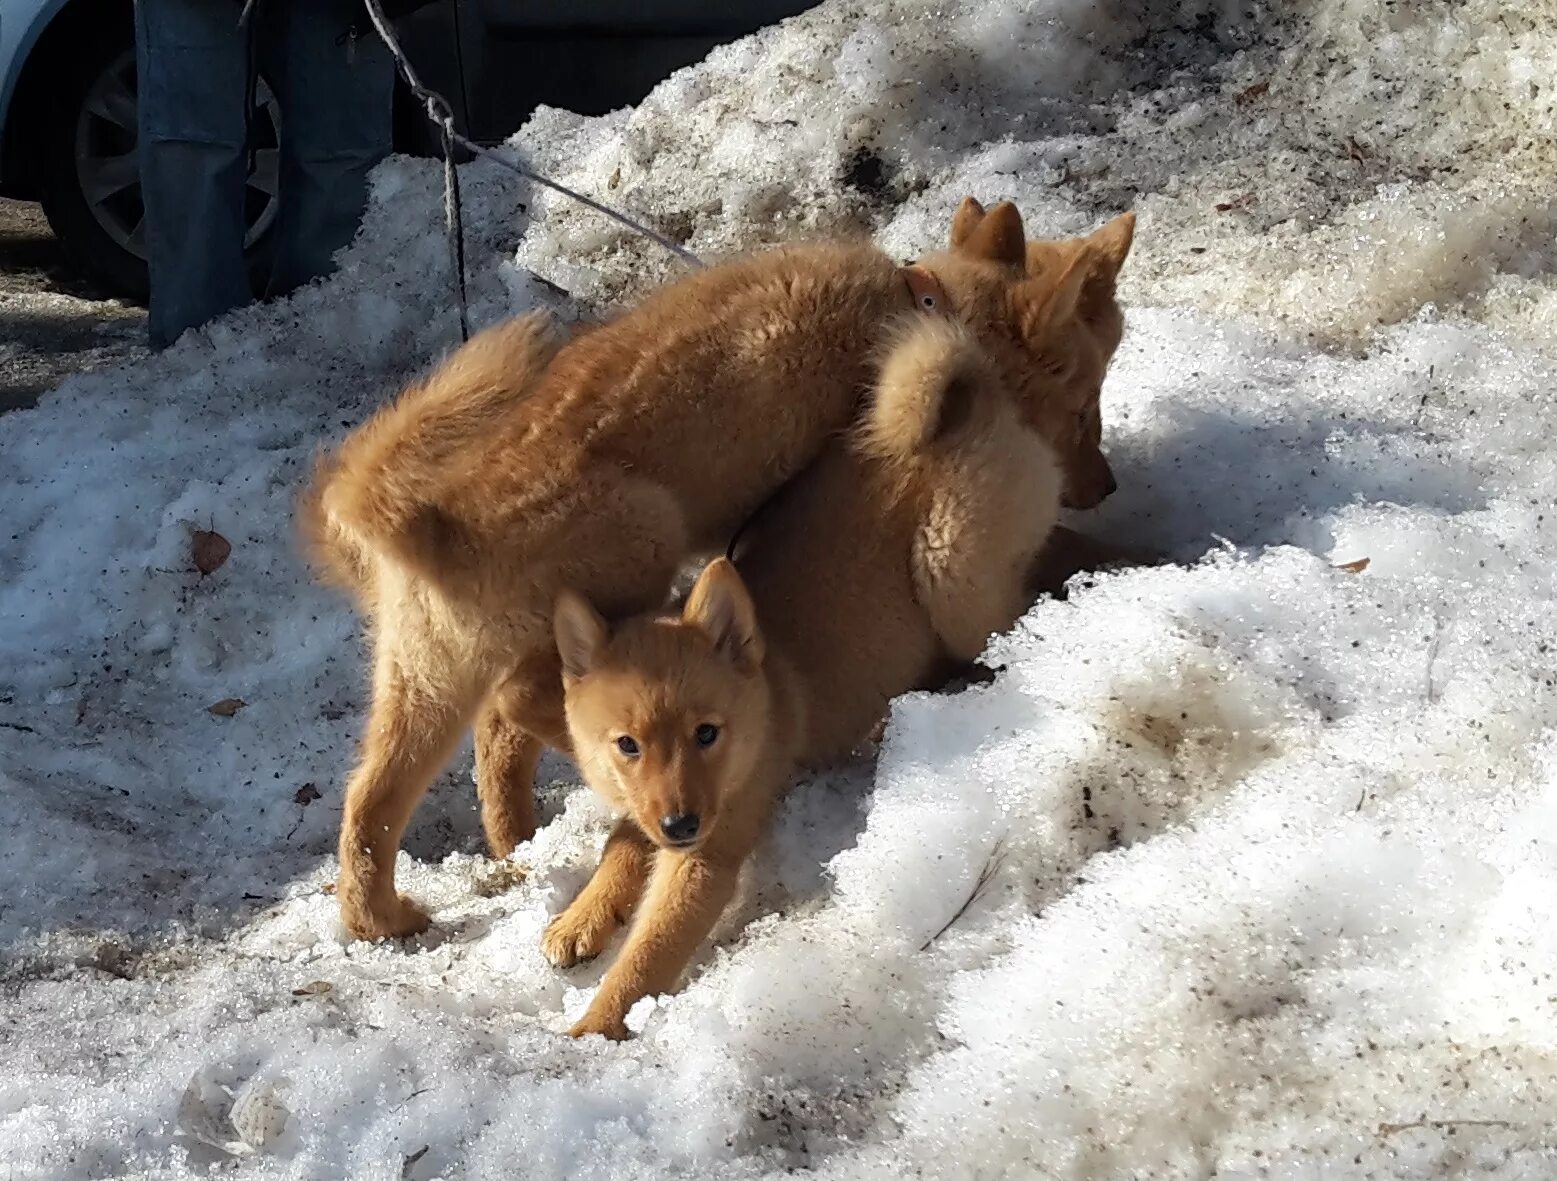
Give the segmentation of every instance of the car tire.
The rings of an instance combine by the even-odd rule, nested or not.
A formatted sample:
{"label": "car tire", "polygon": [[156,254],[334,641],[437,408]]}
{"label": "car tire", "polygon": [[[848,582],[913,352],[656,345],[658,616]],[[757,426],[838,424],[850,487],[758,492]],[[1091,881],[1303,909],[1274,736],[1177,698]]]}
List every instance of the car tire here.
{"label": "car tire", "polygon": [[[69,264],[114,294],[140,303],[147,299],[149,284],[144,248],[135,229],[141,212],[137,144],[133,31],[122,25],[115,36],[105,33],[77,42],[68,60],[61,62],[42,142],[39,200]],[[250,177],[246,254],[253,280],[262,276],[269,226],[273,220],[279,111],[262,79],[260,116],[256,123],[259,168]],[[97,181],[89,195],[87,176]]]}
{"label": "car tire", "polygon": [[128,48],[133,54],[133,42],[103,36],[78,45],[79,54],[61,63],[55,93],[41,134],[42,150],[39,198],[46,217],[71,265],[117,295],[144,301],[148,285],[146,261],[115,242],[94,215],[78,175],[75,157],[76,129],[91,87]]}

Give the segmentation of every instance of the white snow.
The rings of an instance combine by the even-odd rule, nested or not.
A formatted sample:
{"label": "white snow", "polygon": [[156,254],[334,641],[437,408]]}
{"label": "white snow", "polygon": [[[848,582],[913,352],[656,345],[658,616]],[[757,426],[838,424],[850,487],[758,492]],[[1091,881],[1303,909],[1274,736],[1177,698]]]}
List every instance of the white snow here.
{"label": "white snow", "polygon": [[[638,109],[595,120],[542,111],[514,142],[558,178],[642,212],[704,254],[806,232],[869,230],[905,258],[940,242],[956,198],[1017,198],[1036,233],[1074,233],[1129,205],[1142,215],[1124,290],[1131,322],[1104,399],[1120,492],[1083,527],[1167,549],[1180,564],[1097,580],[993,642],[994,685],[899,702],[881,758],[798,786],[736,906],[678,994],[643,1006],[622,1046],[562,1037],[605,965],[558,973],[539,954],[539,932],[587,875],[610,820],[563,760],[547,763],[543,830],[504,867],[482,857],[467,754],[435,785],[408,838],[403,885],[433,908],[436,931],[403,947],[346,944],[323,888],[366,689],[355,617],[301,567],[289,507],[311,457],[455,339],[435,166],[396,160],[377,173],[375,206],[340,275],[281,304],[240,311],[160,357],[79,377],[0,428],[0,1174],[22,1178],[182,1177],[223,1162],[240,1177],[757,1178],[805,1167],[827,1178],[1552,1177],[1557,1167],[1557,767],[1553,558],[1557,556],[1557,289],[1551,208],[1557,13],[1472,0],[1383,5],[1317,0],[1271,14],[1228,4],[833,1],[670,79]],[[463,170],[477,323],[542,303],[579,315],[675,272],[672,258],[481,162]],[[205,578],[189,564],[194,529],[227,536],[232,557]]]}

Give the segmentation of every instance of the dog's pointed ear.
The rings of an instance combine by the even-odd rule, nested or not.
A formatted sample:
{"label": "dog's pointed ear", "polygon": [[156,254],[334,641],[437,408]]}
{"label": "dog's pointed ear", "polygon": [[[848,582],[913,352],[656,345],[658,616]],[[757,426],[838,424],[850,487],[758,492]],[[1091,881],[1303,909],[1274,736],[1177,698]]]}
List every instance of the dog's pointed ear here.
{"label": "dog's pointed ear", "polygon": [[957,248],[962,254],[1020,269],[1025,267],[1026,247],[1024,228],[1020,214],[1015,205],[1007,201],[997,205],[980,219]]}
{"label": "dog's pointed ear", "polygon": [[985,209],[973,196],[967,196],[960,204],[954,216],[950,234],[950,244],[953,249],[960,248],[985,216]]}
{"label": "dog's pointed ear", "polygon": [[683,611],[683,620],[700,628],[714,642],[715,648],[743,667],[756,667],[764,656],[763,642],[757,622],[755,608],[748,591],[733,563],[723,557],[709,563],[695,583]]}
{"label": "dog's pointed ear", "polygon": [[1099,262],[1098,271],[1100,277],[1112,278],[1116,277],[1131,249],[1136,220],[1134,212],[1125,212],[1111,220],[1088,236],[1085,240]]}
{"label": "dog's pointed ear", "polygon": [[572,591],[564,590],[557,599],[553,617],[554,636],[566,676],[580,678],[586,675],[596,666],[609,636],[609,631],[605,621],[589,602]]}

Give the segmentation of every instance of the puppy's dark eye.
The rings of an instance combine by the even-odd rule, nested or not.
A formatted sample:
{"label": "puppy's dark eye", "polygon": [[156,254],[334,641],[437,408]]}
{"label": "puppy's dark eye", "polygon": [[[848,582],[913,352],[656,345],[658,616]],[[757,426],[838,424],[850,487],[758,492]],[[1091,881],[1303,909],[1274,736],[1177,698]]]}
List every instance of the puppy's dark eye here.
{"label": "puppy's dark eye", "polygon": [[717,739],[720,732],[719,727],[706,723],[698,726],[695,732],[695,738],[699,746],[706,748],[712,745]]}
{"label": "puppy's dark eye", "polygon": [[640,753],[640,748],[637,742],[631,736],[623,735],[616,740],[617,747],[621,754],[629,758],[636,758]]}

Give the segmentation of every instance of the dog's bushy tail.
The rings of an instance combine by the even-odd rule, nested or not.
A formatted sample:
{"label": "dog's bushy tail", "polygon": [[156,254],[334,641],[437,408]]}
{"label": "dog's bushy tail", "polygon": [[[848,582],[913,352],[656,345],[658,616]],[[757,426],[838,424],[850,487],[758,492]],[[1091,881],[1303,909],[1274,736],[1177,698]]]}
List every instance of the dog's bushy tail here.
{"label": "dog's bushy tail", "polygon": [[315,562],[331,580],[361,594],[367,592],[370,554],[381,553],[399,558],[415,568],[424,566],[442,543],[444,520],[438,502],[448,462],[460,449],[487,434],[510,408],[529,394],[563,342],[548,315],[533,312],[484,330],[456,351],[434,373],[410,387],[350,435],[333,453],[322,455],[297,510],[300,532]]}
{"label": "dog's bushy tail", "polygon": [[[858,443],[868,454],[889,462],[910,460],[936,441],[951,437],[992,405],[985,395],[999,380],[978,339],[968,327],[953,318],[916,316],[904,322],[899,331],[889,339],[882,355],[873,402],[859,428]],[[1035,320],[1051,327],[1068,324],[1098,261],[1096,251],[1090,247],[1078,252],[1054,281],[1045,298],[1032,309]]]}
{"label": "dog's bushy tail", "polygon": [[881,361],[872,403],[861,421],[857,442],[868,455],[890,462],[910,460],[936,440],[953,434],[974,412],[980,391],[995,380],[985,354],[972,332],[955,320],[924,317],[915,319],[889,341]]}

